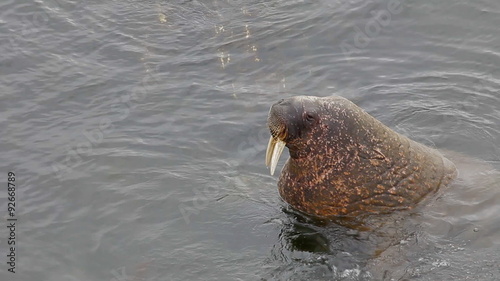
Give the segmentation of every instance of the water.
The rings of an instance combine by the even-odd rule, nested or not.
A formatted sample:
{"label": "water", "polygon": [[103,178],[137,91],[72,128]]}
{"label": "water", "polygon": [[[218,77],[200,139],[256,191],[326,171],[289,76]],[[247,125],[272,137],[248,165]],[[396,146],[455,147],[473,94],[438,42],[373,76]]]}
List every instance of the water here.
{"label": "water", "polygon": [[[405,1],[402,5],[389,1],[237,1],[125,1],[11,0],[0,3],[1,74],[0,78],[1,170],[6,183],[8,170],[16,173],[17,258],[15,275],[7,271],[7,191],[0,192],[3,226],[0,230],[1,280],[340,280],[402,279],[409,280],[500,280],[500,176],[500,126],[500,31],[500,7],[496,1]],[[431,146],[457,153],[462,178],[425,207],[378,231],[356,230],[330,223],[319,225],[293,212],[278,196],[275,177],[270,176],[263,163],[268,136],[266,118],[270,105],[281,98],[302,94],[325,96],[334,94],[349,98],[396,131]]]}

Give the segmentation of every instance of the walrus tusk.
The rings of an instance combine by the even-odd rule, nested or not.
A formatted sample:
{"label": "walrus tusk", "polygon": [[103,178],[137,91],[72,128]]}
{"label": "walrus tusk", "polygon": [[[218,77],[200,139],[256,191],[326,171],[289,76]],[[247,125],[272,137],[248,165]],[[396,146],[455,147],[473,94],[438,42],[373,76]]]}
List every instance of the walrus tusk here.
{"label": "walrus tusk", "polygon": [[272,135],[269,140],[269,141],[266,152],[266,166],[270,168],[270,174],[273,175],[279,159],[281,155],[286,144],[286,143],[278,139],[275,139]]}

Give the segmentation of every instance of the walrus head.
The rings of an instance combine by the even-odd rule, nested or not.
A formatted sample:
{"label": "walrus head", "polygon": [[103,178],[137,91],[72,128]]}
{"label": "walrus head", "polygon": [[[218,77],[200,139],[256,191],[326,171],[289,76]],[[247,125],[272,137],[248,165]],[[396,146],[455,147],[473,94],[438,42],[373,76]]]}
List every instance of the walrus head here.
{"label": "walrus head", "polygon": [[[324,150],[323,140],[333,140],[331,131],[339,128],[339,120],[335,117],[338,112],[330,111],[329,104],[325,103],[327,98],[323,98],[310,96],[298,96],[286,99],[283,99],[272,105],[268,117],[268,124],[271,134],[266,153],[266,164],[270,169],[271,175],[273,175],[278,161],[282,153],[285,146],[287,146],[289,150],[291,158],[295,159],[311,157],[311,155],[317,155],[318,150]],[[333,144],[329,142],[327,144]]]}

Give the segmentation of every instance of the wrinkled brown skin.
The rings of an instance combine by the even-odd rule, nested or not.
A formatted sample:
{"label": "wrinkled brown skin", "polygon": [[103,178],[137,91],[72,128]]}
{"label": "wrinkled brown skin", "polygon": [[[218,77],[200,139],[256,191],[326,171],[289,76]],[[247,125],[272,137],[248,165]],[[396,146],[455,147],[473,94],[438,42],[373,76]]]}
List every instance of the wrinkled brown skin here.
{"label": "wrinkled brown skin", "polygon": [[[272,134],[285,141],[290,153],[290,157],[283,168],[278,182],[279,192],[282,198],[293,207],[308,214],[321,217],[353,216],[386,213],[396,210],[411,209],[427,195],[435,192],[441,187],[448,185],[457,175],[455,165],[435,150],[414,141],[393,131],[347,99],[339,97],[309,97],[301,96],[283,100],[273,105],[270,111],[268,122]],[[312,122],[306,121],[305,116],[311,112],[314,118]]]}

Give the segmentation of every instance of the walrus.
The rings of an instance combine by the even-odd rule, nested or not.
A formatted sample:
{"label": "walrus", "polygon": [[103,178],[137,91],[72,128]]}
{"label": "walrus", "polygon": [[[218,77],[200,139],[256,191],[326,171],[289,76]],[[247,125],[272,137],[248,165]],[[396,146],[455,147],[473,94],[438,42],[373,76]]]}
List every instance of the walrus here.
{"label": "walrus", "polygon": [[414,141],[392,130],[347,99],[336,96],[328,97],[296,96],[288,99],[283,99],[272,105],[268,117],[268,126],[271,134],[266,153],[266,163],[272,175],[285,145],[288,149],[290,156],[283,168],[278,183],[280,196],[295,209],[310,215],[323,218],[342,217],[355,217],[365,214],[381,214],[401,210],[412,209],[428,195],[451,183],[457,177],[457,170],[454,164],[436,150]]}

